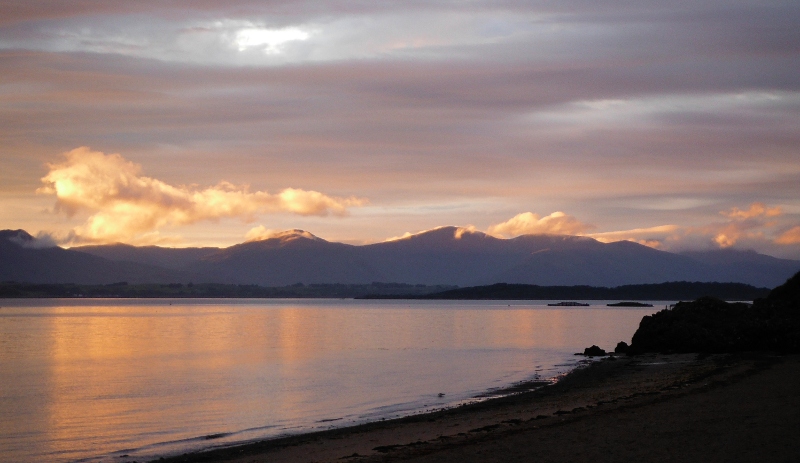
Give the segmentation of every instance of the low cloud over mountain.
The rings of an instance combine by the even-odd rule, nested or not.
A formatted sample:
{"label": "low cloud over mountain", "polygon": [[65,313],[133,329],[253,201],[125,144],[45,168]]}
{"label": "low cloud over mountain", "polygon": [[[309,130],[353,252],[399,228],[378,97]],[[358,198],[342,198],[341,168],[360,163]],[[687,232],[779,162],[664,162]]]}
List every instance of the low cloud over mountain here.
{"label": "low cloud over mountain", "polygon": [[301,215],[346,215],[348,207],[362,205],[366,200],[355,198],[334,198],[316,191],[288,188],[274,194],[263,191],[252,192],[245,186],[238,186],[225,182],[202,189],[190,186],[174,186],[157,179],[141,175],[141,166],[128,161],[118,154],[106,154],[81,147],[65,153],[66,162],[48,165],[49,173],[41,179],[45,185],[37,191],[57,196],[56,210],[71,216],[81,211],[87,211],[91,214],[84,224],[72,230],[71,242],[106,242],[135,240],[143,235],[167,226],[175,226],[230,217],[252,220],[255,214],[286,212]]}

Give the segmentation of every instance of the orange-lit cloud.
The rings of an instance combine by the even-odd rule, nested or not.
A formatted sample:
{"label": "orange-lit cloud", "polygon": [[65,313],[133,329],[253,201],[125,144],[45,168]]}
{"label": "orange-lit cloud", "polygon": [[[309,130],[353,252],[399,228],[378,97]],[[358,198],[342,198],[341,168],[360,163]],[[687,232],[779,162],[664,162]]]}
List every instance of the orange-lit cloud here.
{"label": "orange-lit cloud", "polygon": [[73,232],[77,240],[100,242],[129,241],[141,235],[156,232],[162,227],[185,225],[201,221],[236,217],[250,222],[257,214],[287,212],[302,215],[346,215],[348,207],[362,205],[366,200],[355,198],[334,198],[318,192],[289,188],[275,194],[260,191],[250,192],[246,186],[237,186],[225,182],[203,189],[170,185],[160,180],[140,175],[141,166],[128,161],[118,154],[106,154],[81,147],[65,153],[66,162],[48,165],[50,171],[42,180],[44,185],[38,192],[57,196],[56,210],[71,215],[83,210],[92,213],[85,224],[75,228]]}
{"label": "orange-lit cloud", "polygon": [[746,211],[735,207],[727,211],[720,211],[720,215],[729,218],[729,222],[709,225],[693,231],[711,235],[713,242],[723,248],[731,247],[743,239],[758,240],[765,240],[765,230],[772,228],[776,225],[776,221],[765,221],[769,218],[774,218],[782,215],[781,207],[769,207],[765,204],[760,202],[753,202]]}
{"label": "orange-lit cloud", "polygon": [[[783,214],[781,207],[770,207],[760,202],[754,202],[745,210],[735,207],[719,213],[728,219],[724,222],[692,227],[681,227],[677,225],[667,225],[623,231],[598,233],[590,234],[593,238],[606,242],[622,240],[632,241],[659,249],[679,249],[695,247],[704,243],[723,248],[732,247],[738,243],[745,242],[749,244],[769,242],[775,228],[778,224],[777,218]],[[782,242],[790,243],[791,233]],[[780,244],[779,239],[774,241]]]}
{"label": "orange-lit cloud", "polygon": [[395,241],[405,239],[415,235],[414,233],[409,232],[405,232],[404,234],[387,238],[383,241],[388,242]]}
{"label": "orange-lit cloud", "polygon": [[[746,210],[735,207],[719,213],[728,220],[700,226],[683,226],[671,224],[625,230],[586,233],[594,227],[562,212],[557,212],[544,217],[529,212],[520,214],[505,222],[490,226],[487,232],[497,236],[513,236],[543,233],[587,236],[602,242],[631,241],[657,249],[668,250],[678,250],[709,247],[727,248],[738,244],[748,246],[762,246],[770,244],[791,245],[800,244],[800,225],[787,230],[781,207],[771,207],[761,202],[754,202]],[[786,230],[776,236],[776,232],[781,229]]]}
{"label": "orange-lit cloud", "polygon": [[[433,228],[420,231],[415,233],[407,232],[401,235],[388,238],[383,241],[388,242],[406,239],[414,236],[419,235],[444,228],[449,228],[446,226],[439,226]],[[466,234],[476,233],[480,233],[475,226],[471,225],[460,227],[455,227],[453,235],[455,239],[459,240]]]}
{"label": "orange-lit cloud", "polygon": [[263,240],[275,237],[279,235],[283,231],[272,229],[268,229],[262,225],[258,226],[250,229],[245,235],[245,240],[246,242]]}
{"label": "orange-lit cloud", "polygon": [[462,227],[458,227],[454,233],[455,240],[456,239],[461,239],[464,234],[467,234],[476,233],[477,231],[476,227],[472,225],[467,225],[469,226]]}
{"label": "orange-lit cloud", "polygon": [[775,241],[775,243],[783,245],[787,245],[800,244],[800,226],[795,226],[778,236],[778,237]]}
{"label": "orange-lit cloud", "polygon": [[274,238],[279,238],[283,240],[292,240],[298,237],[303,237],[316,240],[320,238],[307,231],[297,229],[287,230],[280,230],[268,229],[262,225],[257,226],[246,232],[245,239],[247,242],[258,241]]}
{"label": "orange-lit cloud", "polygon": [[545,217],[529,212],[519,214],[505,222],[493,225],[488,228],[487,232],[492,235],[513,237],[525,234],[550,234],[588,236],[604,243],[627,240],[655,248],[663,248],[666,241],[678,241],[682,233],[680,228],[676,225],[664,225],[646,228],[594,233],[585,233],[597,227],[582,222],[576,218],[561,211],[557,211]]}
{"label": "orange-lit cloud", "polygon": [[701,231],[708,231],[713,235],[712,240],[722,248],[727,248],[732,246],[744,239],[764,239],[764,233],[756,230],[762,224],[749,224],[738,222],[733,222],[725,224],[707,226]]}
{"label": "orange-lit cloud", "polygon": [[681,232],[677,225],[663,225],[646,228],[640,228],[628,230],[594,233],[587,235],[593,238],[605,243],[625,240],[632,241],[654,248],[662,248],[666,240],[679,240]]}
{"label": "orange-lit cloud", "polygon": [[578,221],[575,217],[568,215],[560,211],[551,213],[549,216],[542,217],[537,214],[529,212],[521,213],[505,222],[490,226],[487,230],[489,234],[501,236],[516,236],[526,234],[555,234],[580,235],[589,230],[596,228],[595,226]]}
{"label": "orange-lit cloud", "polygon": [[783,213],[780,207],[775,207],[771,208],[760,202],[751,203],[750,209],[743,211],[736,207],[733,208],[728,211],[721,211],[720,214],[731,219],[738,220],[743,220],[762,217],[774,217],[779,216]]}

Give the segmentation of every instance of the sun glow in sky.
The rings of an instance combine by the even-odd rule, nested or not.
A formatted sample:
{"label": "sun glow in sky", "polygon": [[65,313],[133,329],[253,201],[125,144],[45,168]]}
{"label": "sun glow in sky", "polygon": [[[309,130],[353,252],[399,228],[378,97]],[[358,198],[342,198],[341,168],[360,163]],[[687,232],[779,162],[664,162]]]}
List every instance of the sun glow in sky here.
{"label": "sun glow in sky", "polygon": [[239,30],[236,34],[236,41],[239,51],[244,51],[250,48],[259,48],[263,49],[264,53],[271,54],[280,53],[282,45],[288,42],[306,40],[310,37],[308,33],[296,28],[287,28],[274,30],[259,28],[250,28]]}
{"label": "sun glow in sky", "polygon": [[508,238],[523,233],[558,233],[590,236],[605,241],[628,239],[664,250],[735,248],[800,259],[800,4],[777,1],[618,2],[413,2],[337,2],[232,0],[227,2],[88,1],[33,0],[0,4],[0,226],[44,234],[65,245],[93,242],[176,245],[229,245],[269,232],[301,228],[329,240],[357,243],[375,242],[445,225],[455,225]]}

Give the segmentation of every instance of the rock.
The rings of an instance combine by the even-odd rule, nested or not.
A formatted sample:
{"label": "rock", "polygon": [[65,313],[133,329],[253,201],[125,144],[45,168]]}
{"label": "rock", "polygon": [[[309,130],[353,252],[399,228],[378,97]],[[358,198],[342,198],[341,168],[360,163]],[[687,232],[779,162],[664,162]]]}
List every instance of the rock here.
{"label": "rock", "polygon": [[672,309],[662,310],[650,316],[643,317],[628,349],[629,355],[647,352],[712,353],[722,353],[759,350],[768,350],[791,353],[800,351],[800,272],[782,285],[774,289],[767,298],[754,301],[753,305],[742,303],[728,303],[714,298],[706,297],[690,302],[680,302]]}
{"label": "rock", "polygon": [[627,353],[629,346],[626,342],[622,341],[620,341],[616,346],[614,352],[618,354],[623,354]]}
{"label": "rock", "polygon": [[584,351],[583,355],[592,357],[595,356],[603,356],[607,355],[606,351],[595,345],[590,346],[592,347],[588,347],[584,349]]}
{"label": "rock", "polygon": [[767,297],[767,301],[776,302],[791,303],[800,304],[800,272],[799,272],[782,285],[775,288],[771,291]]}

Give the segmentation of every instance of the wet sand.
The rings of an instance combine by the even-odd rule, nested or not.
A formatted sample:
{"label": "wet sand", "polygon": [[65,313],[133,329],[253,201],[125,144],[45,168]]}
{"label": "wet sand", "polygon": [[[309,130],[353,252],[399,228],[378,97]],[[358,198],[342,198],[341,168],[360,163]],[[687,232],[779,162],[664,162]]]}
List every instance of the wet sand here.
{"label": "wet sand", "polygon": [[745,354],[702,356],[690,354],[608,358],[573,372],[554,385],[533,391],[429,414],[273,440],[173,458],[165,461],[182,462],[384,462],[404,461],[425,462],[505,462],[520,461],[557,462],[578,461],[611,462],[756,461],[789,462],[800,461],[800,355]]}

